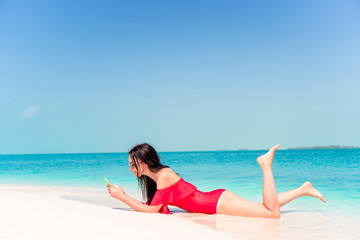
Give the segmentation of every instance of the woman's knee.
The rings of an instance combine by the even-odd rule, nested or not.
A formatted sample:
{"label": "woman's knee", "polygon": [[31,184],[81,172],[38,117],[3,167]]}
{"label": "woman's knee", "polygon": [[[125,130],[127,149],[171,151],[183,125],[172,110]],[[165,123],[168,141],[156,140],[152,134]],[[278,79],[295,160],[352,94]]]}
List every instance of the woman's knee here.
{"label": "woman's knee", "polygon": [[279,209],[279,211],[275,210],[277,211],[273,211],[271,215],[271,218],[275,219],[279,219],[281,217],[281,213]]}

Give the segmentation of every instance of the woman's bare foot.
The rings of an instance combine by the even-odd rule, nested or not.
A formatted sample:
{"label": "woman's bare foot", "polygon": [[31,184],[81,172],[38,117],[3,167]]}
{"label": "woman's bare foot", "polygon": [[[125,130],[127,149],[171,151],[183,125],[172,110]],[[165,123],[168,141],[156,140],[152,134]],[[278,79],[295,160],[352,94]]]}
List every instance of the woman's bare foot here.
{"label": "woman's bare foot", "polygon": [[312,186],[311,182],[307,181],[299,188],[303,191],[302,192],[303,196],[309,196],[320,199],[322,201],[325,203],[326,203],[326,201],[322,194],[316,189]]}
{"label": "woman's bare foot", "polygon": [[272,162],[274,157],[275,152],[280,146],[281,145],[278,145],[274,146],[265,154],[257,158],[257,161],[261,168],[269,166],[270,167],[272,166]]}

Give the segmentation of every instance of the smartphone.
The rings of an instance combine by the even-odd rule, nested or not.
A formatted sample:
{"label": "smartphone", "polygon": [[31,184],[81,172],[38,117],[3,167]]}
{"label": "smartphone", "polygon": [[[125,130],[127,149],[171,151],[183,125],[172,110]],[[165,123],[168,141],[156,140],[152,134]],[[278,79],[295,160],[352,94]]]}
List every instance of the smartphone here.
{"label": "smartphone", "polygon": [[113,187],[110,183],[106,178],[107,177],[104,178],[105,180],[112,189]]}

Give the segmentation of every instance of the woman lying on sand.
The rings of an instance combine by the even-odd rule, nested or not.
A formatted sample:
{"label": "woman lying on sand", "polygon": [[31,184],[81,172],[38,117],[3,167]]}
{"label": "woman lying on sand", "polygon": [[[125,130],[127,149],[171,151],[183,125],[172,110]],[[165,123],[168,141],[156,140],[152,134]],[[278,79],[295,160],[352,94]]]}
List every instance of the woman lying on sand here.
{"label": "woman lying on sand", "polygon": [[306,182],[299,188],[278,194],[276,192],[272,169],[272,163],[275,152],[281,145],[274,146],[265,154],[256,159],[263,172],[263,204],[249,201],[239,197],[230,191],[223,189],[219,189],[209,192],[202,192],[196,189],[196,187],[185,181],[170,168],[161,164],[157,153],[153,147],[145,143],[133,147],[129,152],[129,164],[130,170],[138,179],[143,195],[147,200],[147,204],[141,202],[127,195],[119,185],[114,185],[114,188],[107,186],[110,195],[126,204],[137,211],[154,213],[158,212],[163,213],[169,213],[168,204],[176,206],[188,211],[200,213],[216,214],[223,214],[248,217],[280,218],[280,207],[299,197],[306,196],[310,196],[319,199],[325,203],[326,201],[320,192],[314,188],[310,182]]}

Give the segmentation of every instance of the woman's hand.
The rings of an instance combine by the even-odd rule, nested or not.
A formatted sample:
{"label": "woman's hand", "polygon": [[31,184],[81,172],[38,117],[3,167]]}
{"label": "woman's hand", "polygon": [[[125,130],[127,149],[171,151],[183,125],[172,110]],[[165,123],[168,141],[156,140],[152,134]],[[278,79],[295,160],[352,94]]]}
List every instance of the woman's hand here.
{"label": "woman's hand", "polygon": [[121,186],[117,185],[113,185],[114,188],[112,188],[108,185],[107,187],[108,191],[111,196],[112,197],[122,201],[123,200],[125,196],[125,192],[122,188]]}

